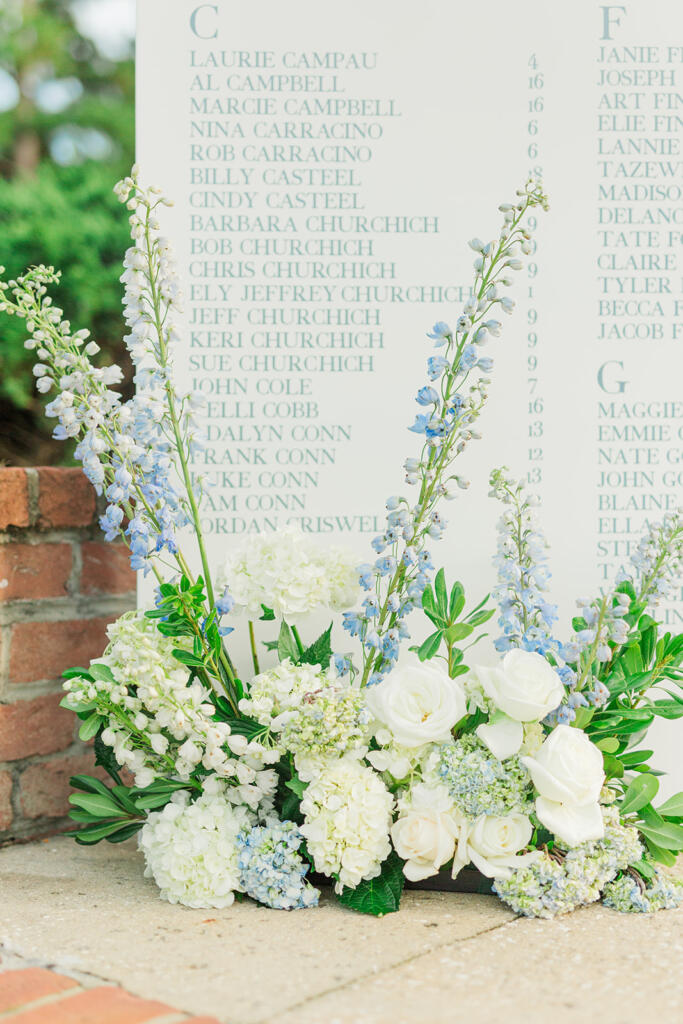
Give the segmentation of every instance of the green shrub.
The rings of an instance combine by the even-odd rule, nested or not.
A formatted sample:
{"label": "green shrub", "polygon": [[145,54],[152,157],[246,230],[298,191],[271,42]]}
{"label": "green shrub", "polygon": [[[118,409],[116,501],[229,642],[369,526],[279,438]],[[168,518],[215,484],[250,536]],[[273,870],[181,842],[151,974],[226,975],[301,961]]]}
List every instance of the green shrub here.
{"label": "green shrub", "polygon": [[[35,178],[0,181],[0,264],[6,267],[8,276],[14,277],[27,266],[42,263],[60,268],[64,274],[54,296],[76,328],[88,327],[104,351],[118,359],[124,328],[121,303],[122,287],[119,281],[122,257],[128,243],[127,217],[112,192],[115,173],[110,168],[90,162],[76,167],[59,168],[47,163],[41,165]],[[33,354],[24,348],[25,332],[20,321],[4,318],[0,327],[0,397],[20,408],[29,408],[39,401],[35,393],[32,374]]]}

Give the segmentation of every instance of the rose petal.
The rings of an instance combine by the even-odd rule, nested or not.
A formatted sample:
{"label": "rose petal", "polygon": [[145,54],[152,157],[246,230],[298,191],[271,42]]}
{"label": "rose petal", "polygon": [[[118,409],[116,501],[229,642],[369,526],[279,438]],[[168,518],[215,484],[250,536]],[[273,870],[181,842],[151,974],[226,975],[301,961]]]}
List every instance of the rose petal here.
{"label": "rose petal", "polygon": [[576,846],[585,841],[602,839],[604,835],[604,824],[599,803],[580,806],[570,803],[555,802],[539,796],[536,801],[536,812],[539,819],[555,836],[571,846]]}
{"label": "rose petal", "polygon": [[518,752],[523,742],[523,727],[521,723],[502,713],[492,717],[488,724],[482,724],[476,730],[476,734],[486,745],[493,754],[501,761],[512,756]]}

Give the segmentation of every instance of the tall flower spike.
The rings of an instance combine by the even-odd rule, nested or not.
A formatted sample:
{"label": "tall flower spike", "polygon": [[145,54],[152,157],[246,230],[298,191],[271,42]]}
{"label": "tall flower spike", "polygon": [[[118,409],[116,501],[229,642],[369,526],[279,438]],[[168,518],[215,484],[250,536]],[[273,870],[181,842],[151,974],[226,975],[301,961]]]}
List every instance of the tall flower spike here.
{"label": "tall flower spike", "polygon": [[503,292],[512,282],[511,273],[524,266],[520,257],[531,253],[531,233],[524,220],[534,207],[549,208],[540,181],[529,180],[512,203],[500,205],[504,223],[498,238],[488,244],[474,238],[469,244],[476,253],[474,264],[475,275],[471,293],[453,329],[445,322],[437,322],[428,335],[439,352],[427,359],[427,383],[417,391],[419,411],[410,430],[422,439],[420,455],[405,460],[405,483],[420,488],[416,502],[400,495],[388,500],[386,531],[371,542],[377,557],[372,565],[363,565],[359,571],[361,585],[368,595],[360,612],[346,613],[344,625],[350,635],[360,637],[363,653],[362,685],[378,682],[397,660],[400,640],[409,636],[404,619],[418,605],[433,570],[429,545],[442,537],[447,523],[438,510],[441,499],[453,499],[469,482],[451,470],[453,461],[471,441],[480,437],[473,426],[486,401],[492,360],[481,353],[481,347],[501,332],[502,324],[496,317],[499,312],[511,313],[515,302]]}
{"label": "tall flower spike", "polygon": [[671,597],[675,588],[681,585],[683,574],[683,517],[680,509],[666,515],[660,523],[653,524],[641,540],[632,558],[633,570],[629,573],[622,573],[620,580],[632,580],[639,601],[645,601],[652,608]]}
{"label": "tall flower spike", "polygon": [[524,482],[518,482],[508,475],[506,466],[491,473],[491,496],[502,502],[506,508],[498,524],[498,549],[494,561],[498,574],[498,584],[492,594],[500,611],[499,624],[503,632],[495,642],[496,650],[503,651],[519,648],[544,654],[558,649],[550,628],[557,619],[557,608],[545,598],[551,576],[547,556],[548,544],[537,522],[535,511],[537,500],[524,494]]}
{"label": "tall flower spike", "polygon": [[[204,543],[199,508],[202,495],[201,481],[192,481],[189,466],[192,453],[202,442],[194,417],[202,398],[179,392],[173,380],[172,349],[178,333],[174,317],[179,304],[179,289],[169,245],[159,232],[158,208],[170,204],[157,189],[141,187],[135,170],[115,186],[115,193],[128,210],[133,245],[127,250],[121,279],[125,286],[124,315],[130,332],[125,339],[135,366],[136,396],[125,404],[111,387],[122,379],[117,366],[94,367],[90,357],[100,351],[87,330],[73,331],[62,310],[54,306],[46,288],[60,279],[51,267],[36,267],[15,281],[0,282],[0,311],[25,319],[29,336],[25,347],[36,352],[38,360],[34,370],[41,393],[57,392],[45,411],[59,420],[53,436],[78,439],[75,454],[98,493],[104,493],[109,503],[100,521],[108,541],[122,535],[130,546],[132,568],[161,575],[160,565],[168,568],[168,554],[172,568],[191,578],[188,563],[178,546],[178,531],[191,523],[200,554],[208,603],[207,616],[222,615],[215,607],[213,586]],[[229,680],[235,676],[226,651],[220,655]]]}

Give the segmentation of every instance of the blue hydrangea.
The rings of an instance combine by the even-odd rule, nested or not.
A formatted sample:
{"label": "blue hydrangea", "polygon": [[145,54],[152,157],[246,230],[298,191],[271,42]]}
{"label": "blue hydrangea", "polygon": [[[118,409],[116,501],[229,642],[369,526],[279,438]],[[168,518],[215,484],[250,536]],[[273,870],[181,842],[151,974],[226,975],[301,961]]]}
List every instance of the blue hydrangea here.
{"label": "blue hydrangea", "polygon": [[254,827],[247,832],[241,832],[237,838],[239,871],[241,887],[250,897],[262,904],[275,909],[300,909],[317,905],[320,892],[304,879],[309,868],[298,852],[303,836],[294,822],[284,821]]}
{"label": "blue hydrangea", "polygon": [[482,815],[503,816],[516,811],[527,813],[531,810],[533,788],[529,774],[517,755],[502,762],[492,754],[488,747],[473,734],[467,734],[451,744],[445,744],[439,748],[435,766],[438,778],[447,787],[459,809],[472,820]]}
{"label": "blue hydrangea", "polygon": [[669,878],[656,871],[652,879],[644,879],[639,875],[628,873],[623,874],[606,886],[603,895],[604,905],[623,913],[651,913],[664,909],[676,909],[683,899],[683,883],[679,879]]}

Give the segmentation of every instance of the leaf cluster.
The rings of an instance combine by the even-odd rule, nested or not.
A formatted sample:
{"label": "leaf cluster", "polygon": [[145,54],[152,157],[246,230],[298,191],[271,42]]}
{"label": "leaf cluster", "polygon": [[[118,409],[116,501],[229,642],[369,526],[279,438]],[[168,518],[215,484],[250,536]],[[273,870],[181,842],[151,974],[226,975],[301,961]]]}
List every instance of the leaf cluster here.
{"label": "leaf cluster", "polygon": [[339,903],[351,910],[370,915],[380,917],[398,910],[404,885],[403,861],[393,850],[382,866],[381,872],[377,877],[361,881],[356,888],[345,888],[336,897]]}
{"label": "leaf cluster", "polygon": [[87,775],[76,775],[70,779],[70,784],[77,792],[71,794],[69,800],[73,809],[68,813],[71,819],[86,826],[72,835],[78,844],[93,845],[104,839],[111,843],[123,842],[142,828],[149,811],[158,809],[166,805],[177,790],[187,788],[187,784],[168,779],[158,780],[144,788],[130,787],[117,783],[110,788],[98,779]]}
{"label": "leaf cluster", "polygon": [[[471,636],[476,628],[489,620],[495,613],[495,609],[485,609],[489,594],[468,614],[464,616],[465,602],[465,593],[461,582],[455,582],[449,593],[444,570],[440,569],[435,576],[434,587],[426,586],[422,596],[422,607],[426,616],[436,628],[419,647],[410,648],[418,654],[420,661],[425,661],[437,656],[447,662],[449,675],[454,678],[470,670],[464,663],[464,650],[455,645]],[[487,634],[479,635],[468,647],[484,638]],[[442,644],[445,649],[445,655],[438,654]]]}
{"label": "leaf cluster", "polygon": [[156,608],[145,612],[146,617],[155,620],[158,631],[168,637],[184,637],[192,639],[192,650],[179,647],[173,650],[174,657],[182,664],[186,666],[207,685],[212,692],[216,689],[214,679],[232,698],[233,708],[243,695],[242,683],[237,679],[233,682],[225,669],[222,658],[223,646],[215,607],[206,615],[206,598],[205,585],[201,576],[193,585],[184,573],[178,583],[162,583],[159,588],[160,598]]}

